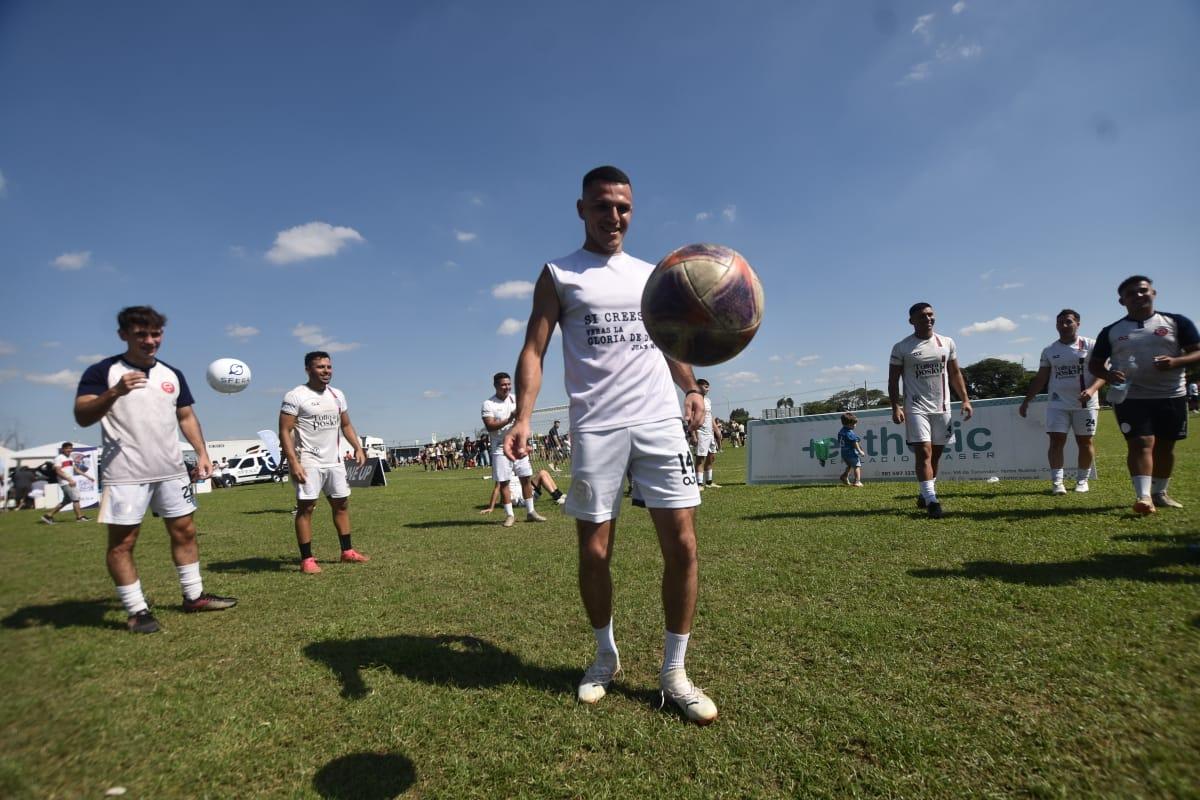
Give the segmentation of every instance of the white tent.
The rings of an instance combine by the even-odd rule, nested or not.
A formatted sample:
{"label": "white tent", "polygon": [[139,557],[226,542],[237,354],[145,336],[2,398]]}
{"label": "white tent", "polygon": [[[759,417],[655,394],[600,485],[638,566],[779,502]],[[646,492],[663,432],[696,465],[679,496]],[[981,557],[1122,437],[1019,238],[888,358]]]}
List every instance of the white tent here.
{"label": "white tent", "polygon": [[[22,450],[9,452],[6,457],[10,467],[25,464],[31,466],[35,466],[53,458],[59,451],[64,440],[57,440],[50,443]],[[89,447],[93,446],[83,442],[72,442],[74,448]]]}

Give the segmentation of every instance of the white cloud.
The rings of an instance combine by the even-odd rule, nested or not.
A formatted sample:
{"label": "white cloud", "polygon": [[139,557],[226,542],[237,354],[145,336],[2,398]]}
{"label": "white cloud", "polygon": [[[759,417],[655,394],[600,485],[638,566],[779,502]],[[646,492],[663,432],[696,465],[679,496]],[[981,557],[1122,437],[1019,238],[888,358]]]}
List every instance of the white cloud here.
{"label": "white cloud", "polygon": [[68,369],[64,369],[54,373],[25,373],[23,377],[28,381],[32,383],[56,386],[66,388],[72,388],[76,387],[81,376],[81,372]]}
{"label": "white cloud", "polygon": [[803,367],[820,359],[820,355],[807,355],[796,360],[795,365],[798,367]]}
{"label": "white cloud", "polygon": [[927,80],[931,75],[930,62],[923,62],[915,64],[900,82],[902,84],[907,84]]}
{"label": "white cloud", "polygon": [[443,391],[430,389],[422,391],[422,397],[426,399],[437,399],[443,396]]}
{"label": "white cloud", "polygon": [[1010,340],[1010,343],[1018,344],[1027,343],[1033,341],[1035,337],[1029,336],[1024,336]]}
{"label": "white cloud", "polygon": [[335,255],[350,242],[365,242],[364,238],[353,228],[341,226],[333,226],[324,222],[314,221],[279,232],[276,236],[274,245],[266,254],[266,259],[276,264],[291,263],[316,258]]}
{"label": "white cloud", "polygon": [[911,32],[912,34],[920,36],[926,43],[930,42],[932,37],[931,24],[936,14],[931,13],[919,16],[916,20]]}
{"label": "white cloud", "polygon": [[361,346],[359,342],[344,343],[336,341],[323,333],[322,329],[318,326],[299,323],[291,330],[292,334],[304,344],[332,353],[353,350]]}
{"label": "white cloud", "polygon": [[460,265],[456,262],[452,260],[448,260],[443,263],[442,268],[448,270],[452,271],[458,269]]}
{"label": "white cloud", "polygon": [[782,356],[778,355],[771,355],[768,359],[769,362],[778,362],[782,361]]}
{"label": "white cloud", "polygon": [[105,354],[96,353],[94,354],[84,354],[75,356],[75,360],[77,363],[88,364],[92,364],[100,361],[107,357]]}
{"label": "white cloud", "polygon": [[695,220],[699,222],[707,221],[712,218],[712,213],[707,211],[703,211],[695,214]]}
{"label": "white cloud", "polygon": [[260,330],[252,326],[237,324],[231,324],[226,326],[227,335],[233,338],[244,340],[248,339],[259,334]]}
{"label": "white cloud", "polygon": [[73,271],[81,269],[89,263],[91,256],[91,251],[75,251],[63,253],[51,262],[54,267],[60,270],[67,271]]}
{"label": "white cloud", "polygon": [[976,322],[959,330],[963,336],[969,336],[978,333],[1001,332],[1010,332],[1014,330],[1018,327],[1016,323],[1005,317],[999,316],[991,320],[982,322]]}
{"label": "white cloud", "polygon": [[967,9],[967,3],[963,0],[959,0],[951,6],[951,10],[953,14],[960,14]]}
{"label": "white cloud", "polygon": [[961,60],[968,60],[982,55],[982,47],[976,42],[969,42],[960,37],[954,42],[949,44],[945,43],[939,44],[935,52],[936,60],[945,62]]}
{"label": "white cloud", "polygon": [[470,193],[468,197],[468,201],[472,206],[481,207],[485,204],[485,201],[483,195],[479,193]]}
{"label": "white cloud", "polygon": [[454,234],[457,241],[464,243],[473,241],[477,239],[477,234],[473,232],[455,230]]}
{"label": "white cloud", "polygon": [[830,377],[875,372],[875,367],[869,365],[858,363],[848,365],[829,367],[821,370],[821,375],[832,376]]}
{"label": "white cloud", "polygon": [[991,358],[1018,363],[1025,364],[1032,361],[1030,354],[1020,353],[1001,353],[985,356]]}
{"label": "white cloud", "polygon": [[1009,282],[1000,284],[997,288],[1001,290],[1009,290],[1018,288],[1022,288],[1025,284],[1021,282]]}
{"label": "white cloud", "polygon": [[511,318],[505,318],[496,331],[498,334],[507,336],[517,334],[526,327],[521,321]]}
{"label": "white cloud", "polygon": [[750,371],[739,371],[727,375],[723,375],[722,379],[726,386],[731,387],[752,383],[760,383],[760,378],[757,373]]}
{"label": "white cloud", "polygon": [[11,355],[17,352],[17,347],[10,342],[4,340],[0,340],[0,355]]}
{"label": "white cloud", "polygon": [[979,279],[985,281],[989,279],[995,271],[995,268],[987,270],[979,275]]}
{"label": "white cloud", "polygon": [[728,222],[733,222],[736,220],[737,206],[732,204],[725,207],[721,212],[724,219]]}
{"label": "white cloud", "polygon": [[504,282],[493,287],[492,292],[493,296],[500,299],[519,299],[531,297],[535,287],[534,283],[527,281],[514,280]]}
{"label": "white cloud", "polygon": [[40,343],[42,348],[56,348],[61,346],[62,342],[54,340],[48,340]]}
{"label": "white cloud", "polygon": [[1051,319],[1048,315],[1044,314],[1020,314],[1020,319],[1026,320],[1031,319],[1042,322],[1047,322]]}

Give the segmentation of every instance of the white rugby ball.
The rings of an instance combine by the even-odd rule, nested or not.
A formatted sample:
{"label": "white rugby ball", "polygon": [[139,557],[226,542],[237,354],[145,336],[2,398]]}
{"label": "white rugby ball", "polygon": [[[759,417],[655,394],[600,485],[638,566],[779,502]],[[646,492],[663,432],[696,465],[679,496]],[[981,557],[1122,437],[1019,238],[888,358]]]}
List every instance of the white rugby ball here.
{"label": "white rugby ball", "polygon": [[208,366],[206,375],[209,385],[218,392],[228,394],[236,393],[243,390],[249,385],[252,375],[250,368],[241,360],[234,358],[221,358],[214,361]]}

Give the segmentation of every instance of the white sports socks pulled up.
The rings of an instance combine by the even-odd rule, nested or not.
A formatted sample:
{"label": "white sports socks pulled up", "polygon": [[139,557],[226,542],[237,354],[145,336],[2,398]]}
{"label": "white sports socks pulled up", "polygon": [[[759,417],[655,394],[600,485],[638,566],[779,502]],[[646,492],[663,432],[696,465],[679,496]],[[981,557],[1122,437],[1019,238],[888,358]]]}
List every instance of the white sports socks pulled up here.
{"label": "white sports socks pulled up", "polygon": [[1152,478],[1151,483],[1151,493],[1155,495],[1166,493],[1170,479],[1171,478]]}
{"label": "white sports socks pulled up", "polygon": [[148,605],[144,597],[140,580],[131,584],[123,586],[117,586],[116,591],[128,615],[132,616],[140,612],[148,609]]}
{"label": "white sports socks pulled up", "polygon": [[191,601],[197,599],[203,592],[199,561],[190,564],[182,565],[176,567],[183,595],[186,600]]}
{"label": "white sports socks pulled up", "polygon": [[1052,477],[1052,483],[1056,485],[1064,483],[1064,469],[1062,468],[1051,469]]}
{"label": "white sports socks pulled up", "polygon": [[1151,496],[1151,489],[1152,477],[1148,475],[1134,475],[1131,478],[1136,497],[1139,498]]}
{"label": "white sports socks pulled up", "polygon": [[606,659],[617,660],[618,656],[618,652],[616,647],[611,618],[609,622],[605,627],[593,628],[597,649],[596,654],[597,660]]}
{"label": "white sports socks pulled up", "polygon": [[920,490],[920,494],[928,502],[936,502],[937,498],[936,493],[936,479],[925,481],[919,481]]}
{"label": "white sports socks pulled up", "polygon": [[664,636],[664,659],[661,672],[665,674],[673,669],[683,670],[690,634],[677,634],[667,630]]}

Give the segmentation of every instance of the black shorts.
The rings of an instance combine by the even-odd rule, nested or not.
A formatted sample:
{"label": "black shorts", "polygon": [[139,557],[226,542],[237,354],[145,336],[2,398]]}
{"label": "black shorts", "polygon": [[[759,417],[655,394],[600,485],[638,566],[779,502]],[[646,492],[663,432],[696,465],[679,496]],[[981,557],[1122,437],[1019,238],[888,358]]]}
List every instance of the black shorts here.
{"label": "black shorts", "polygon": [[1151,436],[1172,440],[1181,440],[1187,437],[1188,415],[1185,397],[1156,399],[1128,399],[1114,407],[1119,427],[1126,438]]}

